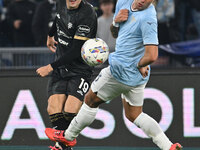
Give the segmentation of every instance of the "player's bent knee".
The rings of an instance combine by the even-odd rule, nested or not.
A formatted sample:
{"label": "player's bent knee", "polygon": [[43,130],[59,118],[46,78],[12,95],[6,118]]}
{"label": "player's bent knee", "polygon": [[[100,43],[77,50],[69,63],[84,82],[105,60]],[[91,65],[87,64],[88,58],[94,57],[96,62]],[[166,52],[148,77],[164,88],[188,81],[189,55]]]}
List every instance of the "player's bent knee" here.
{"label": "player's bent knee", "polygon": [[50,116],[52,113],[51,102],[50,101],[52,100],[48,99],[48,102],[47,111]]}
{"label": "player's bent knee", "polygon": [[51,113],[51,111],[48,105],[47,108],[47,112],[50,116]]}
{"label": "player's bent knee", "polygon": [[85,96],[84,102],[89,106],[89,107],[94,108],[98,107],[101,103],[104,103],[104,101],[102,101],[99,97],[98,99],[97,95],[90,90]]}
{"label": "player's bent knee", "polygon": [[47,110],[47,111],[49,115],[62,112],[62,108],[58,107],[55,106],[57,105],[50,105],[52,104],[48,105]]}
{"label": "player's bent knee", "polygon": [[49,115],[51,115],[57,112],[56,111],[54,108],[55,107],[52,107],[49,105],[48,104],[47,111]]}
{"label": "player's bent knee", "polygon": [[132,116],[128,115],[126,115],[126,117],[129,121],[134,122],[137,117]]}
{"label": "player's bent knee", "polygon": [[95,102],[93,100],[90,93],[88,92],[85,96],[84,102],[89,106],[91,107]]}
{"label": "player's bent knee", "polygon": [[54,97],[55,98],[49,98],[48,100],[48,104],[47,111],[49,115],[62,112],[63,106],[63,102],[59,100]]}
{"label": "player's bent knee", "polygon": [[133,122],[137,119],[136,118],[143,112],[141,112],[137,113],[133,114],[135,113],[125,113],[126,118],[130,121]]}
{"label": "player's bent knee", "polygon": [[54,106],[50,104],[52,103],[48,103],[47,110],[48,114],[50,115],[56,113],[56,111],[54,107],[52,107]]}
{"label": "player's bent knee", "polygon": [[128,114],[125,114],[126,117],[129,121],[134,122],[134,121],[136,118]]}

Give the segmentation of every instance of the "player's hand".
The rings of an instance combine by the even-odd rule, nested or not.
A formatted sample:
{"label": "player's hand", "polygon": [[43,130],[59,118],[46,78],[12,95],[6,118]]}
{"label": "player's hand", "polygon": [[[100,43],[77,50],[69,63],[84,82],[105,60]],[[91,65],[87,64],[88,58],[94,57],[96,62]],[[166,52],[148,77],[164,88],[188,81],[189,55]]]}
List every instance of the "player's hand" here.
{"label": "player's hand", "polygon": [[45,76],[49,75],[49,73],[53,71],[53,69],[51,65],[49,63],[49,65],[41,67],[36,70],[37,74],[41,76],[41,77],[45,77]]}
{"label": "player's hand", "polygon": [[144,67],[139,68],[138,67],[139,71],[144,78],[148,76],[149,70],[149,66]]}
{"label": "player's hand", "polygon": [[119,23],[127,21],[129,14],[129,10],[127,9],[121,9],[115,18],[114,22],[115,20],[115,23]]}
{"label": "player's hand", "polygon": [[54,37],[52,37],[48,36],[47,39],[47,46],[54,54],[56,52],[56,48],[55,44],[59,44],[57,43],[59,42],[55,41]]}

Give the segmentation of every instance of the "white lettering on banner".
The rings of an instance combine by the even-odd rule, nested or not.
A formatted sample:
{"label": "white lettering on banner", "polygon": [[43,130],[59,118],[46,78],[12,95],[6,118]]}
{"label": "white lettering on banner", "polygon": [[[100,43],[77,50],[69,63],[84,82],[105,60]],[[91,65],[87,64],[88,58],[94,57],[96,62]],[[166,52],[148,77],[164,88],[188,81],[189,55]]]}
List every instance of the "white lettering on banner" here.
{"label": "white lettering on banner", "polygon": [[102,109],[99,109],[95,119],[98,120],[102,121],[104,123],[104,127],[100,129],[95,129],[88,127],[87,127],[80,133],[84,136],[88,138],[95,139],[103,139],[110,136],[113,132],[115,127],[115,120],[113,115],[109,112]]}
{"label": "white lettering on banner", "polygon": [[[159,124],[164,132],[169,128],[172,122],[173,118],[173,107],[171,102],[169,98],[166,94],[161,91],[157,89],[151,88],[146,88],[144,91],[144,99],[149,99],[153,100],[157,102],[161,108],[162,113],[161,115],[161,119]],[[139,137],[144,138],[148,138],[146,134],[139,128],[131,122],[125,117],[124,110],[123,112],[123,116],[126,126],[131,133]]]}
{"label": "white lettering on banner", "polygon": [[184,137],[200,137],[200,127],[195,127],[195,117],[194,119],[195,113],[195,108],[194,89],[192,88],[187,88],[183,89],[183,109],[184,113],[183,117],[184,123]]}
{"label": "white lettering on banner", "polygon": [[[48,139],[44,132],[45,126],[41,116],[34,99],[30,90],[20,90],[18,94],[12,109],[8,120],[1,136],[1,140],[12,140],[13,136],[16,129],[34,129],[38,135],[39,139]],[[195,127],[195,107],[194,88],[183,88],[183,114],[183,124],[181,121],[179,125],[183,125],[183,133],[184,137],[200,137],[200,127]],[[146,88],[144,91],[144,99],[149,99],[157,102],[161,109],[161,119],[159,123],[163,131],[167,131],[171,124],[173,119],[173,107],[171,101],[167,95],[163,92],[157,89],[153,88]],[[108,111],[101,109],[100,108],[97,114],[96,119],[103,123],[103,128],[98,129],[87,127],[80,133],[84,136],[91,139],[104,139],[112,135],[115,128],[115,119],[113,115]],[[138,137],[143,138],[147,138],[147,137],[142,130],[138,128],[132,123],[125,118],[124,111],[123,114],[123,118],[126,126],[130,132]],[[26,119],[20,118],[23,111],[24,107],[26,107],[29,114],[30,118]]]}
{"label": "white lettering on banner", "polygon": [[[35,129],[37,134],[40,139],[48,139],[45,134],[44,132],[45,128],[45,126],[42,119],[39,111],[36,104],[34,99],[30,90],[20,90],[18,94],[15,102],[5,128],[1,137],[1,140],[8,140],[12,139],[14,132],[17,129]],[[20,117],[23,111],[24,107],[26,107],[30,117],[29,119],[21,119]]]}

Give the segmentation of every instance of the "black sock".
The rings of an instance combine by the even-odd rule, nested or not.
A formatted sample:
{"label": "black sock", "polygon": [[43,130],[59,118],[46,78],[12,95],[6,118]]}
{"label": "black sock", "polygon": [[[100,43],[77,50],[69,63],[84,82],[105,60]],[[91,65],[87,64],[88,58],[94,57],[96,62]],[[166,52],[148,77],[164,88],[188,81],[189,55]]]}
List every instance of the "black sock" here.
{"label": "black sock", "polygon": [[73,119],[77,114],[76,113],[72,113],[64,112],[63,115],[64,113],[64,117],[66,121],[67,126],[65,130],[67,129]]}
{"label": "black sock", "polygon": [[[65,131],[67,129],[70,124],[72,120],[77,114],[73,113],[63,112],[64,117],[66,122],[65,121],[66,125],[64,129]],[[65,147],[64,149],[65,144],[64,147],[62,143],[61,144],[59,143],[64,150],[71,150],[71,148],[69,147]]]}
{"label": "black sock", "polygon": [[[66,120],[63,113],[58,113],[50,115],[50,117],[51,123],[53,128],[59,130],[64,130],[68,127],[68,123],[67,125]],[[63,150],[67,148],[67,146],[59,142],[59,144],[62,148]]]}
{"label": "black sock", "polygon": [[54,128],[58,130],[64,130],[68,127],[65,127],[69,125],[67,124],[64,116],[63,113],[58,113],[50,115],[51,125],[52,123],[53,128]]}
{"label": "black sock", "polygon": [[[64,112],[66,113],[58,113],[50,115],[51,125],[52,123],[53,128],[57,129],[58,130],[66,130],[71,122],[71,120],[77,115],[73,113],[68,113]],[[59,142],[59,144],[62,148],[63,150],[67,148],[67,146]]]}

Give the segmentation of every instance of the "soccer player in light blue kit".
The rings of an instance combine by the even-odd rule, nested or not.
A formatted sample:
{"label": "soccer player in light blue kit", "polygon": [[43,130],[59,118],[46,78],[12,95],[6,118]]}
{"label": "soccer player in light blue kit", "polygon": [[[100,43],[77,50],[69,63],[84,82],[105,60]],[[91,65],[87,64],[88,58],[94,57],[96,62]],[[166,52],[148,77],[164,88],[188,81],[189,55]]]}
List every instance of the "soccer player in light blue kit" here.
{"label": "soccer player in light blue kit", "polygon": [[156,11],[152,3],[153,0],[118,0],[116,7],[113,24],[111,27],[111,31],[114,37],[117,37],[116,47],[116,51],[110,54],[109,61],[110,66],[102,70],[97,78],[93,82],[90,90],[85,97],[85,102],[82,106],[77,116],[72,121],[69,127],[66,131],[61,131],[53,129],[47,128],[46,131],[47,136],[52,140],[62,142],[70,146],[74,146],[76,143],[76,138],[78,135],[85,127],[90,125],[94,120],[100,104],[112,99],[113,99],[121,94],[126,117],[146,133],[161,150],[181,150],[182,146],[178,143],[174,144],[171,142],[161,129],[158,123],[148,115],[142,112],[143,104],[143,97],[144,89],[149,79],[150,73],[150,64],[156,60],[158,56],[158,48],[157,25]]}

